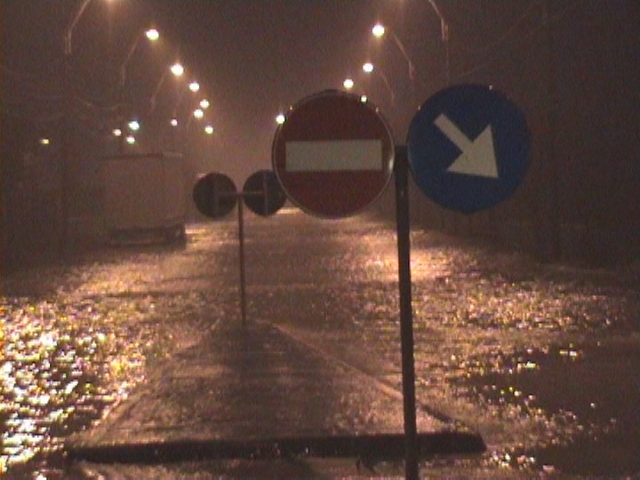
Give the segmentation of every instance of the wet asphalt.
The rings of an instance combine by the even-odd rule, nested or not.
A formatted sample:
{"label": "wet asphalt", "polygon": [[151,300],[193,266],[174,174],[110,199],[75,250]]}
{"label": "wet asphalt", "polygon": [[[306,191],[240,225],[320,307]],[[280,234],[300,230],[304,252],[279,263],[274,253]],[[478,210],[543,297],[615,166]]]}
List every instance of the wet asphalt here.
{"label": "wet asphalt", "polygon": [[[246,477],[329,478],[344,476],[402,476],[403,429],[398,311],[397,256],[393,227],[368,217],[323,222],[289,209],[270,219],[246,218],[246,320],[240,315],[237,228],[234,216],[217,223],[190,225],[185,247],[133,246],[104,249],[79,256],[71,264],[43,266],[2,278],[3,337],[3,467],[10,478],[96,478],[187,478]],[[638,381],[640,299],[637,265],[608,271],[538,263],[529,257],[428,232],[412,232],[412,273],[419,430],[426,452],[421,461],[421,473],[428,477],[634,476],[640,471],[637,449],[639,392]],[[455,439],[454,448],[436,434],[444,432]]]}

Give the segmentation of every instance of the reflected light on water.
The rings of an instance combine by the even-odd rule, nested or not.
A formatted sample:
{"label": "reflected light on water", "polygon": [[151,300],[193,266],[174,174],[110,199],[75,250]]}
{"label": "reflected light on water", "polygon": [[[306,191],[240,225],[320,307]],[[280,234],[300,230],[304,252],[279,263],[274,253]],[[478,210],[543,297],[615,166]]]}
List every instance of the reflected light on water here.
{"label": "reflected light on water", "polygon": [[0,471],[6,471],[10,466],[28,461],[36,455],[60,448],[63,437],[99,418],[107,406],[117,403],[126,396],[132,379],[137,382],[135,372],[141,372],[141,356],[136,345],[128,345],[118,342],[114,324],[112,331],[96,331],[92,325],[99,321],[103,326],[110,325],[89,309],[82,313],[68,306],[45,301],[35,301],[23,298],[12,301],[0,298],[0,310],[2,314],[2,337],[3,347],[0,359],[0,422],[2,426],[2,450],[0,454]]}

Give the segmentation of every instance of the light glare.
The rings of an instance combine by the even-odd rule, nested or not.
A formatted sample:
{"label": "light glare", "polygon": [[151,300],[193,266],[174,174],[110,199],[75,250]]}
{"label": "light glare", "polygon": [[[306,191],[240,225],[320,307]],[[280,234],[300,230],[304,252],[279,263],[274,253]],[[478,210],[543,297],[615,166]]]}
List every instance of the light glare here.
{"label": "light glare", "polygon": [[160,35],[158,30],[154,28],[150,28],[152,29],[148,29],[145,33],[146,37],[151,41],[156,41],[158,40]]}
{"label": "light glare", "polygon": [[182,76],[184,72],[184,67],[178,62],[174,63],[170,68],[172,74],[177,77]]}
{"label": "light glare", "polygon": [[385,34],[385,28],[382,24],[378,23],[377,23],[373,26],[372,31],[372,33],[375,37],[380,38]]}

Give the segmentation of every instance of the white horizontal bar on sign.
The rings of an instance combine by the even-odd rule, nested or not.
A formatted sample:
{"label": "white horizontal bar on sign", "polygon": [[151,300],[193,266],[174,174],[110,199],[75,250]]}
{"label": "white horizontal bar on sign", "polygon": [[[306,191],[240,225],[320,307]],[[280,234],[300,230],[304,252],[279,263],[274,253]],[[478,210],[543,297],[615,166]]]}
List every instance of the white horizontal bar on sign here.
{"label": "white horizontal bar on sign", "polygon": [[286,142],[286,162],[285,169],[290,172],[333,171],[382,171],[382,141],[378,139],[364,140],[300,141]]}

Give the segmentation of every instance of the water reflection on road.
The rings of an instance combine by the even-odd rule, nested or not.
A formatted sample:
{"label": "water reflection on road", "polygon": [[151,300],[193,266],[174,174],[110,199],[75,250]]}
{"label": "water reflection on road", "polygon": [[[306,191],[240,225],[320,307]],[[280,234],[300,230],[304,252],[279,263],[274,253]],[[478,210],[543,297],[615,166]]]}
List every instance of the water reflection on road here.
{"label": "water reflection on road", "polygon": [[[640,297],[636,268],[612,272],[539,265],[524,256],[489,250],[430,233],[415,231],[412,235],[412,265],[418,405],[435,413],[455,418],[480,431],[490,450],[480,461],[485,468],[525,473],[567,471],[602,474],[617,465],[621,474],[637,471],[638,457],[619,445],[638,445],[638,381]],[[0,299],[3,351],[0,360],[0,418],[2,441],[0,472],[25,466],[49,479],[56,470],[36,461],[40,453],[58,450],[65,437],[97,420],[138,386],[154,363],[199,340],[216,320],[238,321],[236,223],[229,220],[190,228],[187,247],[112,249],[80,258],[74,265],[44,267],[3,278]],[[397,262],[394,230],[366,218],[323,222],[289,210],[268,221],[248,216],[246,247],[249,317],[278,324],[299,338],[368,372],[372,355],[378,360],[371,374],[400,389]],[[595,459],[573,458],[577,448],[594,452]]]}

